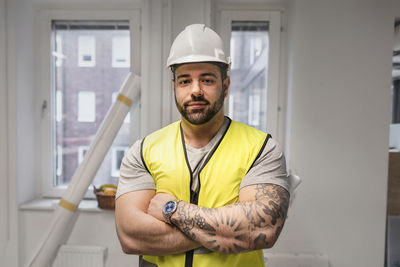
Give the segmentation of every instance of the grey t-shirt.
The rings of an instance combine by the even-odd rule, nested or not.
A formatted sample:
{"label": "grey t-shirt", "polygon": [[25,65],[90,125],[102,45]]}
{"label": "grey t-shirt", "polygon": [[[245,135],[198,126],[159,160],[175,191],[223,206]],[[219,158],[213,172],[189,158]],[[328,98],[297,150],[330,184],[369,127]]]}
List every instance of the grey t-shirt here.
{"label": "grey t-shirt", "polygon": [[[287,175],[285,159],[282,151],[277,142],[270,137],[259,158],[255,161],[253,166],[244,177],[240,185],[240,189],[246,186],[263,183],[268,183],[280,185],[289,191],[289,180]],[[148,172],[143,164],[141,157],[141,139],[135,142],[128,152],[124,156],[120,169],[120,178],[116,198],[128,192],[147,189],[156,189],[153,177]],[[229,124],[229,119],[225,118],[223,125],[212,140],[205,146],[201,148],[196,148],[186,145],[187,156],[193,175],[192,190],[195,191],[199,188],[198,175],[200,170],[212,148],[218,143]]]}

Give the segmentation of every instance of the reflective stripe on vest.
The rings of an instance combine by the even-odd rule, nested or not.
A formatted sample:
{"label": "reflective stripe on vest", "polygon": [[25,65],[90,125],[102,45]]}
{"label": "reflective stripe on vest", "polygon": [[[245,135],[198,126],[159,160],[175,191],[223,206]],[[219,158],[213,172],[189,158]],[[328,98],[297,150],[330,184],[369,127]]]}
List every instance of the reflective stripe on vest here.
{"label": "reflective stripe on vest", "polygon": [[[186,158],[185,146],[181,131],[180,122],[173,123],[151,134],[144,139],[142,146],[142,158],[143,162],[155,181],[156,187],[156,193],[167,193],[173,195],[177,198],[190,203],[191,201],[200,206],[210,208],[215,208],[235,203],[239,201],[239,189],[241,181],[263,149],[269,135],[253,128],[232,120],[225,134],[211,154],[200,172],[200,190],[197,198],[191,198],[191,182],[192,174]],[[207,254],[195,254],[190,256],[183,254],[164,256],[142,256],[145,260],[156,264],[160,267],[183,267],[189,263],[196,267],[221,266],[231,267],[238,266],[250,266],[255,267],[264,266],[264,258],[261,250],[238,254],[223,254],[215,252]]]}

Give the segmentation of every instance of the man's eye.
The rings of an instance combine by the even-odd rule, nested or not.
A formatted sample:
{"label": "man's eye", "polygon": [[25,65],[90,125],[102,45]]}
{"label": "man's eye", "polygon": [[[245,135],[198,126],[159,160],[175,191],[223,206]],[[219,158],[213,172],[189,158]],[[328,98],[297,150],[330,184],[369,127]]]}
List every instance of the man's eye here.
{"label": "man's eye", "polygon": [[180,86],[181,85],[185,85],[190,83],[190,80],[182,80],[178,82]]}
{"label": "man's eye", "polygon": [[207,84],[213,84],[214,82],[214,80],[210,79],[203,79],[202,81]]}

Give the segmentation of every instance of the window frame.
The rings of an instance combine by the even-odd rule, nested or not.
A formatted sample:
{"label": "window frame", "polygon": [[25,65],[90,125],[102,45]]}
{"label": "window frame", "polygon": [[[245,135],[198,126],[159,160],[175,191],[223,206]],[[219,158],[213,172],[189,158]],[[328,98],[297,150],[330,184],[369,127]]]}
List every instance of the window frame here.
{"label": "window frame", "polygon": [[[56,92],[53,90],[52,77],[51,45],[53,41],[52,29],[51,25],[53,20],[128,20],[131,40],[130,45],[130,71],[140,75],[141,63],[140,49],[141,45],[141,15],[140,8],[135,6],[128,7],[124,6],[119,9],[114,6],[112,9],[104,8],[95,9],[87,7],[65,8],[54,8],[43,6],[39,6],[36,27],[38,34],[36,40],[36,49],[38,57],[39,67],[37,71],[38,82],[37,83],[38,92],[36,101],[40,110],[38,118],[38,150],[41,156],[38,160],[39,161],[38,178],[41,183],[41,190],[40,195],[43,197],[61,197],[68,186],[60,186],[56,187],[54,184],[55,167],[53,155],[56,148],[53,145],[53,116],[55,107],[54,102]],[[140,122],[136,121],[131,118],[130,131],[131,141],[134,135],[133,131],[140,129]],[[94,194],[89,186],[84,198],[94,198]],[[130,111],[132,117],[136,118],[141,116]],[[140,109],[135,108],[131,110],[140,113]]]}
{"label": "window frame", "polygon": [[[281,58],[280,51],[281,47],[282,11],[278,10],[228,10],[224,9],[220,11],[220,17],[218,27],[219,32],[224,43],[225,49],[230,56],[230,46],[232,21],[269,21],[269,56],[268,79],[267,104],[267,130],[276,140],[283,140],[283,129],[279,128],[284,124],[284,120],[282,112],[284,104],[284,97],[283,88],[281,85]],[[226,100],[225,110],[225,114],[229,114],[229,96]]]}

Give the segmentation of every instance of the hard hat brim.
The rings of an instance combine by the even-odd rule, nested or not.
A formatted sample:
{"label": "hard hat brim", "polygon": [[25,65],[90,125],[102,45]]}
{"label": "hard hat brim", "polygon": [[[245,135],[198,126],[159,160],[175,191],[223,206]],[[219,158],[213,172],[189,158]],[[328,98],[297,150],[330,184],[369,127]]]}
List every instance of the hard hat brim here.
{"label": "hard hat brim", "polygon": [[223,63],[229,65],[230,65],[230,62],[229,57],[226,61],[221,59],[222,60],[218,60],[214,57],[210,56],[202,56],[194,55],[196,56],[190,55],[189,56],[183,57],[180,58],[176,60],[172,60],[168,62],[167,63],[166,68],[168,68],[174,65],[181,64],[199,63],[210,62],[216,62]]}

